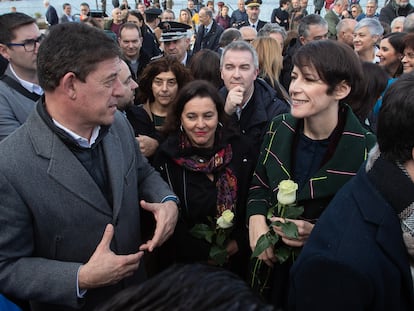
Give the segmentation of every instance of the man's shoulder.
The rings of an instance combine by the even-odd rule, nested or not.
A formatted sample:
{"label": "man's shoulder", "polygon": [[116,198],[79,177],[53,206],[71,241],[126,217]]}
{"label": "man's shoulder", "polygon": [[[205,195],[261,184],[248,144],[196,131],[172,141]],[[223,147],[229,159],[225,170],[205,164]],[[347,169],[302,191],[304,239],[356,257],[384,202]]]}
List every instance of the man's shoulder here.
{"label": "man's shoulder", "polygon": [[331,10],[329,10],[325,15],[324,17],[326,21],[327,20],[338,19],[340,18]]}
{"label": "man's shoulder", "polygon": [[278,98],[277,93],[267,82],[260,78],[255,80],[254,86],[255,88],[254,94],[254,98],[255,104],[263,107],[266,111],[269,116],[275,116],[280,114],[289,112],[290,108],[287,103]]}
{"label": "man's shoulder", "polygon": [[219,25],[215,19],[213,19],[213,23],[212,28],[215,28],[217,33],[220,33],[224,31],[224,29],[220,24]]}
{"label": "man's shoulder", "polygon": [[276,92],[266,81],[261,78],[257,78],[254,83],[255,92],[256,96],[259,96],[264,100],[268,99],[271,100],[276,97],[277,97],[277,93]]}

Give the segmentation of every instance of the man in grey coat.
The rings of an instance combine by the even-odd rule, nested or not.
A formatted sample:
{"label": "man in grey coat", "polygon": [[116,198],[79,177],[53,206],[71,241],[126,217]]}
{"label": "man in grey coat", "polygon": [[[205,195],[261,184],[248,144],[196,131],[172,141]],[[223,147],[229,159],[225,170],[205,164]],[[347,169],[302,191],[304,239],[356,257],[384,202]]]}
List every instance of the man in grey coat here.
{"label": "man in grey coat", "polygon": [[17,12],[13,13],[4,14],[0,16],[0,49],[0,54],[9,62],[4,75],[0,79],[0,141],[6,137],[26,121],[28,116],[35,106],[35,103],[43,93],[42,89],[38,84],[36,60],[39,46],[43,37],[36,23],[36,20],[26,14]]}
{"label": "man in grey coat", "polygon": [[[45,92],[44,100],[39,101],[34,111],[20,128],[0,143],[0,293],[30,302],[32,310],[93,310],[99,305],[124,288],[137,284],[144,280],[143,257],[145,252],[151,252],[172,234],[177,220],[177,198],[140,152],[131,127],[116,107],[118,97],[122,95],[121,83],[118,76],[120,69],[120,52],[115,42],[98,29],[78,23],[65,23],[53,27],[39,50],[38,61],[39,81]],[[153,213],[156,221],[155,232],[151,240],[142,242],[140,238],[140,207]]]}

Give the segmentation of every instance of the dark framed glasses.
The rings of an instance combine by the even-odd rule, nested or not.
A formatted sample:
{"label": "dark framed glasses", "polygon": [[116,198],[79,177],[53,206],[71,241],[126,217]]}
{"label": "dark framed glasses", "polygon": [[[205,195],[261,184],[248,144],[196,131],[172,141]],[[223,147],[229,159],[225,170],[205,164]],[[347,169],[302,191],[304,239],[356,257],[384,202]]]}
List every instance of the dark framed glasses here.
{"label": "dark framed glasses", "polygon": [[41,43],[45,37],[45,35],[43,34],[36,39],[29,39],[25,40],[21,43],[8,43],[5,45],[10,46],[23,46],[26,52],[31,52],[35,50],[36,44],[37,43]]}

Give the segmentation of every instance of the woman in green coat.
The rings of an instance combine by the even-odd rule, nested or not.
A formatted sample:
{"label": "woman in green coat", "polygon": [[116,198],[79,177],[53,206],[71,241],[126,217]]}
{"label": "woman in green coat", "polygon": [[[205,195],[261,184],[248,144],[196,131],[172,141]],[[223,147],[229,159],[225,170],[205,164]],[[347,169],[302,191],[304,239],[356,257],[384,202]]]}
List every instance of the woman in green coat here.
{"label": "woman in green coat", "polygon": [[[298,228],[298,238],[288,238],[279,227],[272,227],[281,238],[278,243],[295,248],[302,247],[311,233],[315,223],[336,192],[356,173],[376,140],[374,135],[363,127],[345,102],[349,103],[356,98],[362,79],[362,70],[360,62],[351,48],[331,40],[324,40],[309,43],[300,48],[293,58],[294,67],[291,75],[292,79],[289,90],[291,98],[291,113],[279,116],[272,120],[261,148],[261,152],[250,187],[247,209],[250,244],[253,251],[259,238],[269,230],[266,216],[270,207],[277,205],[278,184],[283,180],[291,180],[298,184],[297,197],[297,204],[304,207],[304,212],[298,220],[292,220]],[[288,277],[291,259],[283,264],[277,263],[274,248],[270,246],[257,257],[269,266],[274,266],[270,300],[278,307],[285,307],[287,299]],[[276,214],[272,221],[283,220]]]}

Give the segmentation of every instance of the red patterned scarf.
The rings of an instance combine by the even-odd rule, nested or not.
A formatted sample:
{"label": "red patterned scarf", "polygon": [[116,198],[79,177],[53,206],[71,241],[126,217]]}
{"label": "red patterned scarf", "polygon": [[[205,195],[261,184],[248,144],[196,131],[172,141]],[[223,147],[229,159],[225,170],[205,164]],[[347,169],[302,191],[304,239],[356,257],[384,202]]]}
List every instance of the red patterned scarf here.
{"label": "red patterned scarf", "polygon": [[[191,171],[202,172],[208,174],[219,174],[216,182],[217,192],[217,216],[221,216],[222,212],[228,209],[235,212],[235,207],[237,200],[237,178],[233,173],[233,172],[228,166],[232,158],[232,148],[230,144],[227,144],[224,148],[220,149],[209,159],[200,158],[199,156],[195,155],[184,157],[175,158],[174,161],[179,165]],[[180,148],[183,150],[192,146],[185,135],[180,135]]]}

